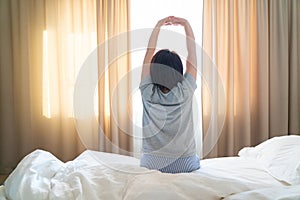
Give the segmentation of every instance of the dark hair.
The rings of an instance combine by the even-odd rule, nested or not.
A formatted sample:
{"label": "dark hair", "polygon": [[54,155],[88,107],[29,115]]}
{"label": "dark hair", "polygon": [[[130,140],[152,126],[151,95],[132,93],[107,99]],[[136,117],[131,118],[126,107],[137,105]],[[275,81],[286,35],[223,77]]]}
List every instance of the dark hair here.
{"label": "dark hair", "polygon": [[153,84],[163,91],[165,89],[171,90],[173,87],[177,85],[177,83],[182,81],[183,79],[183,67],[182,62],[179,56],[174,52],[172,52],[167,49],[164,49],[159,51],[152,57],[150,68],[150,73]]}

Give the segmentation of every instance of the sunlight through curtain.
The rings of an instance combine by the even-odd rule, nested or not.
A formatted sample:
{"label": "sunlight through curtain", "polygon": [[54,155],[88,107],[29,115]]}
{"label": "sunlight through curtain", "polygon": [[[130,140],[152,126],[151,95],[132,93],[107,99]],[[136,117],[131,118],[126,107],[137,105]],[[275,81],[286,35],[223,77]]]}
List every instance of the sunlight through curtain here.
{"label": "sunlight through curtain", "polygon": [[97,47],[96,20],[96,2],[92,0],[83,1],[37,0],[6,0],[1,2],[1,52],[0,56],[1,68],[1,98],[0,117],[1,121],[0,132],[1,143],[0,158],[1,173],[8,173],[22,157],[37,148],[44,149],[50,151],[64,161],[72,159],[85,149],[78,137],[73,117],[73,92],[77,74],[85,58]]}
{"label": "sunlight through curtain", "polygon": [[106,0],[97,0],[97,6],[99,10],[97,17],[98,32],[98,60],[99,82],[98,86],[99,100],[99,149],[102,151],[132,155],[132,136],[131,105],[130,101],[131,89],[130,85],[131,81],[130,68],[129,41],[129,16],[129,0],[118,0],[114,1]]}

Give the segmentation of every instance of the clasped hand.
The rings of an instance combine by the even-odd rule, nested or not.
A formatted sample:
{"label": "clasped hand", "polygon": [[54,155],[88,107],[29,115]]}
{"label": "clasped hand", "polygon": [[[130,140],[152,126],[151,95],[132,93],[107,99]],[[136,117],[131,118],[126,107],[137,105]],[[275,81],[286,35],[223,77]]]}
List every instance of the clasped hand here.
{"label": "clasped hand", "polygon": [[167,17],[162,19],[158,21],[157,26],[159,27],[165,25],[179,25],[186,26],[184,25],[188,22],[187,21],[186,19],[173,16],[169,16]]}

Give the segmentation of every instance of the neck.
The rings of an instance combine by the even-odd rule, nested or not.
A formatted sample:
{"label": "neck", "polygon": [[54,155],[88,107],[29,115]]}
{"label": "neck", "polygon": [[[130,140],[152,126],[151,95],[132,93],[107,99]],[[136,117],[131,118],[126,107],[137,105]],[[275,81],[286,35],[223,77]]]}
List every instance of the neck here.
{"label": "neck", "polygon": [[167,93],[170,91],[168,88],[164,88],[160,90],[162,91],[162,92],[166,94]]}

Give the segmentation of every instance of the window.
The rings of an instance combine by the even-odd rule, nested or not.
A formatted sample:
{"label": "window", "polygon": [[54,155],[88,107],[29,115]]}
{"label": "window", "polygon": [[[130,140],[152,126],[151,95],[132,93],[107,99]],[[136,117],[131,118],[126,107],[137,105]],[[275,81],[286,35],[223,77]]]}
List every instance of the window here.
{"label": "window", "polygon": [[[155,0],[131,0],[131,29],[133,32],[138,29],[153,28],[159,19],[169,16],[176,16],[186,18],[190,23],[193,28],[197,45],[202,48],[202,24],[203,0],[167,0],[163,1]],[[132,82],[133,92],[132,98],[133,116],[133,129],[135,138],[134,141],[134,152],[136,152],[135,156],[139,157],[141,148],[142,124],[142,103],[140,93],[138,86],[140,77],[139,76]],[[197,147],[203,147],[202,146],[202,133],[201,105],[201,76],[198,75],[197,83],[198,87],[195,93],[194,105],[194,123]],[[146,50],[146,46],[138,49],[132,49],[131,56],[132,70],[136,69],[138,71],[141,67]],[[185,35],[183,27],[167,26],[162,28],[169,31],[173,31],[179,34]],[[160,47],[176,51],[168,46],[164,46],[164,43],[159,37],[157,46]],[[151,31],[148,36],[143,37],[143,44],[147,44]],[[202,148],[197,148],[197,152],[200,157],[202,157]],[[186,49],[185,43],[183,44],[173,46],[175,47],[183,47]],[[132,35],[131,42],[134,43],[136,35]],[[185,62],[184,56],[182,57],[183,65]],[[198,64],[201,63],[198,59]],[[137,73],[133,74],[136,76]]]}
{"label": "window", "polygon": [[[49,119],[58,115],[62,115],[69,118],[73,117],[73,95],[77,74],[83,62],[96,47],[96,32],[78,32],[74,33],[66,31],[61,37],[63,37],[62,42],[58,44],[54,33],[48,30],[44,30],[43,33],[43,115]],[[95,103],[95,113],[98,113],[97,103]],[[97,89],[94,97],[97,99]]]}

